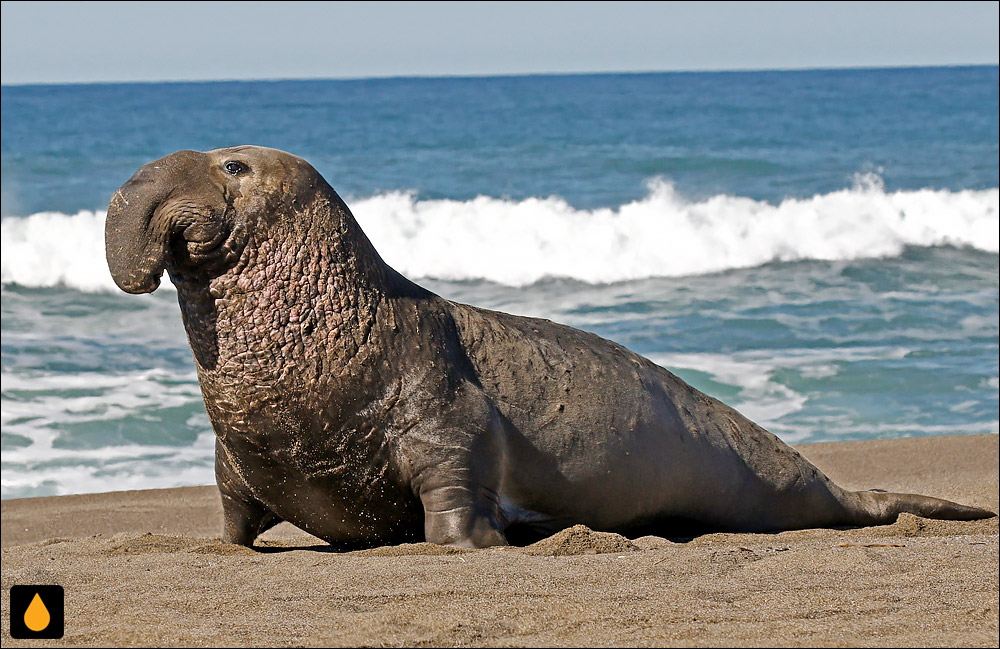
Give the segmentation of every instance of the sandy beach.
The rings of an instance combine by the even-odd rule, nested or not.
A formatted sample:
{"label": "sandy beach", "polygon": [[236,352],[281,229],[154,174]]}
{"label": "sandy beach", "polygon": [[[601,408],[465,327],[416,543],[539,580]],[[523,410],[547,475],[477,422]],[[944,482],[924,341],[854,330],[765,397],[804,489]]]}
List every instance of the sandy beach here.
{"label": "sandy beach", "polygon": [[[219,543],[221,514],[216,488],[198,487],[2,501],[3,645],[175,645],[524,646],[625,645],[996,646],[998,641],[998,518],[972,522],[941,522],[904,515],[893,525],[858,529],[794,531],[777,534],[711,534],[684,541],[649,537],[634,539],[574,527],[529,547],[463,551],[425,544],[378,548],[354,553],[332,553],[318,540],[285,523],[264,535],[254,550]],[[998,510],[998,438],[995,434],[946,437],[804,445],[797,448],[842,486],[922,493]],[[60,640],[13,640],[9,634],[9,588],[19,584],[60,584],[66,589],[65,637]]]}

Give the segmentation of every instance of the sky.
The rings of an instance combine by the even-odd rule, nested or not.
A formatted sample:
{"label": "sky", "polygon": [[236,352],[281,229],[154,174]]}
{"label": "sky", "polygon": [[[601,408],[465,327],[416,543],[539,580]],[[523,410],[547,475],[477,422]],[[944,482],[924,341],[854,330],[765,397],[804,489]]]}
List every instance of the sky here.
{"label": "sky", "polygon": [[331,3],[245,2],[3,2],[0,24],[3,84],[137,81],[473,75],[698,70],[781,69],[984,64],[998,64],[1000,12],[998,2],[694,2],[536,2],[433,2]]}

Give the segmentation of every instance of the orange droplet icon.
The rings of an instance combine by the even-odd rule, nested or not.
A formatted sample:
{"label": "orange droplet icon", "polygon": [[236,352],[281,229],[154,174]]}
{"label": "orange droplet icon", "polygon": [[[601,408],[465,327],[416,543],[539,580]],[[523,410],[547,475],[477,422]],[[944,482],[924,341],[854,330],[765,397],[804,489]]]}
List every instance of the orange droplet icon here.
{"label": "orange droplet icon", "polygon": [[36,593],[26,610],[24,616],[24,622],[27,628],[34,632],[39,632],[45,629],[49,625],[51,618],[49,611],[48,611],[38,593]]}

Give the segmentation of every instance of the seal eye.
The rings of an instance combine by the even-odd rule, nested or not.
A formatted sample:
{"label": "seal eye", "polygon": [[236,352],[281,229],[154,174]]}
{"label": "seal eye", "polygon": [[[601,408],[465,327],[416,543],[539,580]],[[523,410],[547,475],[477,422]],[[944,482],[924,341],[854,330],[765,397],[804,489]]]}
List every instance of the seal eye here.
{"label": "seal eye", "polygon": [[237,161],[232,160],[225,162],[224,167],[225,171],[233,176],[237,175],[246,169],[244,165]]}

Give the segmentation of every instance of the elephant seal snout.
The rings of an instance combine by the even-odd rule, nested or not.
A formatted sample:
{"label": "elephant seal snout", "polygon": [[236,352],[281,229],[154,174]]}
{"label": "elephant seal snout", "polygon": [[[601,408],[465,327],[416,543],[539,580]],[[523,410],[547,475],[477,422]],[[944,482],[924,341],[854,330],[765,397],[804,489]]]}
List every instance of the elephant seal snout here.
{"label": "elephant seal snout", "polygon": [[306,161],[283,152],[259,147],[237,147],[206,152],[182,151],[145,165],[113,196],[106,229],[108,263],[116,283],[129,293],[154,291],[164,270],[174,282],[209,417],[216,433],[216,475],[223,502],[225,541],[249,545],[268,527],[283,519],[342,548],[417,540],[476,547],[504,544],[512,533],[548,534],[577,523],[622,533],[663,530],[680,520],[715,529],[750,531],[888,523],[903,511],[938,518],[971,519],[991,516],[992,512],[923,496],[843,490],[772,434],[648,360],[600,337],[547,321],[485,310],[444,300],[402,277],[382,261],[339,196]]}

